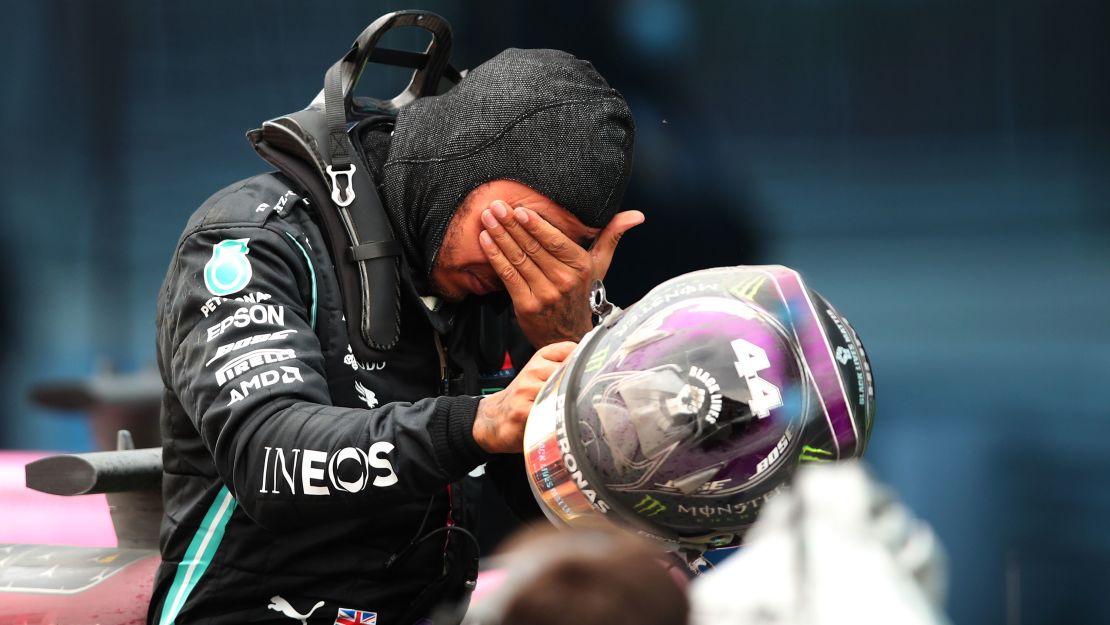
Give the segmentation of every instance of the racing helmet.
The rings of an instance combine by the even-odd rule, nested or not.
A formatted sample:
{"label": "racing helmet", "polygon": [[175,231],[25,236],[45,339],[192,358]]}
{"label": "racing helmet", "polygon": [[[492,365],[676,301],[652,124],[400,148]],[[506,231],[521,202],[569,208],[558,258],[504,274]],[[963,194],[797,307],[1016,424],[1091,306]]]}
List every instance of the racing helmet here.
{"label": "racing helmet", "polygon": [[739,544],[763,503],[785,485],[800,464],[861,457],[867,445],[874,416],[874,389],[869,364],[861,342],[849,323],[793,269],[773,265],[714,268],[685,274],[661,284],[627,310],[610,313],[584,339],[538,393],[524,435],[525,459],[530,485],[545,514],[557,525],[586,526],[613,521],[678,548],[696,551]]}

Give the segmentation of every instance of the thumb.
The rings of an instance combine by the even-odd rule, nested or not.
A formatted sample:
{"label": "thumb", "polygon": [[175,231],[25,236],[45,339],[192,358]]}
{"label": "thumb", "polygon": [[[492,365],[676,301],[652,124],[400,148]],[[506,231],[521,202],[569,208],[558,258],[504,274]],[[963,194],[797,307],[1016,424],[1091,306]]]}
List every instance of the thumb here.
{"label": "thumb", "polygon": [[619,212],[612,218],[599,235],[596,243],[591,249],[596,279],[603,279],[611,264],[617,245],[624,234],[629,230],[645,221],[645,217],[642,212],[635,210]]}
{"label": "thumb", "polygon": [[545,346],[536,352],[536,356],[554,363],[561,363],[571,354],[577,345],[577,343],[570,341],[562,341]]}

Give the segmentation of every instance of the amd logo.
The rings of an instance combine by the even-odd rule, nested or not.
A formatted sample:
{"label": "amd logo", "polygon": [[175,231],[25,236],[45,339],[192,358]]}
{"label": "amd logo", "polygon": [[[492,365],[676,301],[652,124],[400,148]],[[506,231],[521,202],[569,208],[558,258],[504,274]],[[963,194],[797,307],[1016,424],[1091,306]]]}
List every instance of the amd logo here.
{"label": "amd logo", "polygon": [[249,379],[240,382],[237,388],[232,388],[230,392],[230,400],[227,405],[229,407],[244,399],[250,395],[252,391],[257,391],[279,383],[287,384],[295,382],[304,382],[299,367],[280,365],[278,369],[267,370],[253,376]]}
{"label": "amd logo", "polygon": [[388,458],[388,454],[394,449],[394,445],[386,440],[373,443],[366,451],[353,447],[344,447],[332,453],[309,449],[291,449],[288,453],[281,447],[266,447],[260,493],[267,494],[283,494],[282,485],[286,486],[289,493],[306,495],[330,495],[333,491],[353,493],[361,492],[371,485],[375,487],[387,487],[397,483],[398,478]]}

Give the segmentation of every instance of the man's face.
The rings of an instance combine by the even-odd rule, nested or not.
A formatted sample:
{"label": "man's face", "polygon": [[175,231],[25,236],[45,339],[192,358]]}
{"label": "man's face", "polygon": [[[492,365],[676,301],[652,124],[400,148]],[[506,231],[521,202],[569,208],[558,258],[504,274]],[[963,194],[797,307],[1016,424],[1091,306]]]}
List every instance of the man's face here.
{"label": "man's face", "polygon": [[524,207],[532,210],[578,245],[587,249],[600,230],[585,226],[579,219],[549,198],[518,182],[507,180],[496,180],[484,184],[471,191],[462,202],[449,224],[431,271],[432,286],[438,295],[450,301],[459,301],[470,295],[484,295],[504,288],[500,279],[489,263],[478,238],[482,230],[481,213],[495,200],[505,201],[510,207]]}

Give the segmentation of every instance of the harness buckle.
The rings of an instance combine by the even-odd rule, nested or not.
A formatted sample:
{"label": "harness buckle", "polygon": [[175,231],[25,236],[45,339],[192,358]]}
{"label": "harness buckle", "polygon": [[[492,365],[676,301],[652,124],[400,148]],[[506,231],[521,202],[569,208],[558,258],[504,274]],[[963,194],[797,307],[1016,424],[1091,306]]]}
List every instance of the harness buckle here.
{"label": "harness buckle", "polygon": [[[353,187],[353,175],[355,171],[355,164],[351,163],[348,169],[344,170],[335,170],[331,164],[326,167],[326,172],[331,178],[331,198],[339,207],[347,207],[355,200],[355,193]],[[340,187],[339,180],[339,176],[346,176],[346,182],[345,187]]]}

